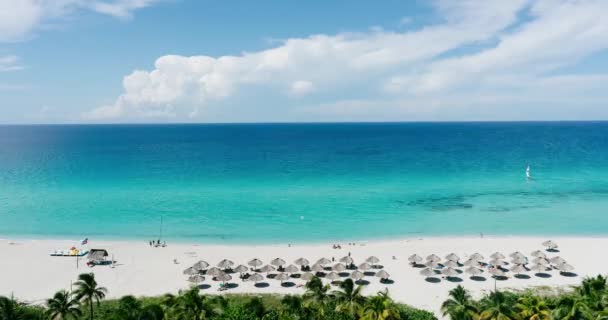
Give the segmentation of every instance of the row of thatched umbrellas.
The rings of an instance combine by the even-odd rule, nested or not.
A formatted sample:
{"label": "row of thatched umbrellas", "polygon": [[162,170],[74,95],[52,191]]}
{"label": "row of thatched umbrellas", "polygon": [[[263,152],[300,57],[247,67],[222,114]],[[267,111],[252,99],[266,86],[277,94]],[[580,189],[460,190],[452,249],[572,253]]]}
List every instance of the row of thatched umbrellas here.
{"label": "row of thatched umbrellas", "polygon": [[[341,278],[341,274],[352,266],[356,269],[350,275],[351,278],[358,281],[362,279],[366,274],[358,270],[366,271],[376,268],[381,268],[377,265],[381,259],[374,256],[367,257],[366,262],[354,267],[354,259],[348,255],[339,259],[340,262],[328,267],[333,261],[327,258],[321,258],[308,269],[310,262],[305,258],[298,258],[291,264],[284,268],[286,261],[280,258],[273,259],[269,264],[265,265],[260,259],[254,258],[247,263],[255,273],[251,275],[246,279],[249,281],[258,282],[265,279],[259,272],[268,274],[274,271],[278,268],[281,272],[273,278],[282,282],[288,280],[292,275],[304,270],[309,270],[314,272],[318,275],[323,275],[328,279],[334,281]],[[188,281],[196,283],[203,282],[205,279],[204,274],[212,276],[215,280],[225,282],[233,279],[228,272],[237,272],[243,274],[251,269],[244,265],[239,265],[233,269],[234,262],[230,260],[225,259],[218,262],[217,267],[210,267],[209,263],[202,260],[197,262],[182,272],[186,275],[189,275]],[[390,275],[385,270],[381,270],[374,274],[381,279],[388,279]],[[304,272],[299,278],[308,281],[315,275],[310,272]],[[327,275],[323,273],[328,270],[332,270]]]}
{"label": "row of thatched umbrellas", "polygon": [[[456,254],[452,253],[448,254],[445,258],[445,262],[441,263],[441,258],[434,254],[427,256],[426,260],[416,254],[409,256],[408,261],[414,266],[421,266],[426,267],[420,273],[427,278],[435,276],[439,273],[452,278],[460,273],[457,269],[461,266],[469,267],[463,271],[474,277],[484,273],[478,266],[487,265],[491,266],[488,272],[495,277],[505,277],[505,272],[502,266],[507,264],[505,261],[506,257],[502,253],[496,252],[490,255],[491,260],[486,264],[483,263],[484,257],[478,253],[471,255],[468,260],[461,264],[460,259]],[[546,254],[540,250],[537,250],[531,253],[533,259],[529,268],[525,266],[531,263],[526,256],[520,252],[514,252],[509,255],[511,259],[512,267],[508,270],[518,275],[530,270],[540,273],[550,270],[550,264],[556,269],[563,273],[570,272],[575,269],[562,258],[558,256],[548,258]],[[550,240],[543,243],[543,246],[547,247],[547,251],[555,251],[557,244]],[[433,270],[440,268],[440,270]]]}

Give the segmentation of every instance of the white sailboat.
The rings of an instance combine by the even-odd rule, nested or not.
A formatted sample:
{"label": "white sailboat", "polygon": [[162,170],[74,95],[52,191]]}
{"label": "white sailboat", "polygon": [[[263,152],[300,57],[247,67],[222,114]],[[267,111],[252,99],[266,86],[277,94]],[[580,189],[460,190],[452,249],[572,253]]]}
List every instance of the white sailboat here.
{"label": "white sailboat", "polygon": [[529,180],[531,179],[530,168],[529,164],[526,169],[526,179]]}

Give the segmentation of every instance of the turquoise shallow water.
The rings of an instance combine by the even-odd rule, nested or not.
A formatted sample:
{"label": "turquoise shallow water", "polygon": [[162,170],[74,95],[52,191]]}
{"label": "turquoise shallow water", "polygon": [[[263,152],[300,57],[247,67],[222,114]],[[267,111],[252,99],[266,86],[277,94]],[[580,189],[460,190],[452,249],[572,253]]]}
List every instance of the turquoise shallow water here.
{"label": "turquoise shallow water", "polygon": [[[163,237],[175,241],[230,243],[294,242],[384,238],[429,235],[511,234],[532,235],[606,235],[608,227],[608,122],[569,123],[446,123],[206,125],[48,126],[0,126],[0,237],[62,238],[149,239],[158,237],[161,215],[163,219]],[[525,168],[530,163],[533,180],[526,181]]]}

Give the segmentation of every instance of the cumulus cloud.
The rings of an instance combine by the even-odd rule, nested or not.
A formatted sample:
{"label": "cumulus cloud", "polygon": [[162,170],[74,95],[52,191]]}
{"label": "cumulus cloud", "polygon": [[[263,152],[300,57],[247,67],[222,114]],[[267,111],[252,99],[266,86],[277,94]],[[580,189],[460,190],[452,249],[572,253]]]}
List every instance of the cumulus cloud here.
{"label": "cumulus cloud", "polygon": [[56,22],[64,17],[79,11],[84,10],[96,12],[122,18],[127,18],[131,16],[133,11],[151,5],[160,0],[0,0],[0,42],[5,42],[20,41],[26,39],[43,24]]}
{"label": "cumulus cloud", "polygon": [[163,56],[157,59],[152,70],[136,70],[123,79],[124,92],[111,104],[93,109],[82,116],[87,120],[155,117],[192,118],[221,114],[217,106],[230,106],[227,110],[234,113],[236,103],[241,110],[269,105],[277,106],[272,114],[279,120],[314,112],[320,116],[333,115],[332,120],[372,120],[370,116],[404,120],[453,114],[453,110],[468,111],[462,114],[491,115],[480,106],[502,108],[504,100],[524,104],[521,93],[528,93],[532,103],[546,101],[556,86],[567,86],[577,75],[563,75],[559,78],[554,73],[608,47],[608,19],[601,19],[608,11],[608,2],[600,0],[514,0],[510,1],[466,0],[459,1],[439,0],[434,2],[438,18],[437,23],[402,32],[379,30],[331,35],[313,35],[303,38],[290,38],[273,48],[231,56]]}
{"label": "cumulus cloud", "polygon": [[20,60],[19,57],[12,55],[8,55],[10,56],[0,56],[0,72],[20,70],[24,68],[24,66],[20,64]]}

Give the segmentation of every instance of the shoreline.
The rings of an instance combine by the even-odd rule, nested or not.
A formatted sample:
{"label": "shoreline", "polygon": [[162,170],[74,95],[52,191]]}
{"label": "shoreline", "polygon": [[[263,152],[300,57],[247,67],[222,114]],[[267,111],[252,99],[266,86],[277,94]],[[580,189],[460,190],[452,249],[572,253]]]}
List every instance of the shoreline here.
{"label": "shoreline", "polygon": [[[440,318],[438,312],[450,289],[461,284],[477,297],[494,289],[494,281],[488,277],[487,281],[473,281],[465,274],[460,275],[462,282],[454,282],[441,279],[439,283],[429,283],[419,273],[422,269],[412,268],[406,258],[415,253],[423,257],[433,253],[443,258],[449,253],[453,252],[460,256],[462,262],[466,261],[468,255],[479,252],[489,260],[489,255],[498,250],[506,256],[515,251],[520,251],[529,257],[531,252],[543,248],[541,243],[550,239],[557,242],[561,252],[547,255],[559,255],[575,268],[576,276],[566,277],[552,271],[550,278],[535,277],[533,272],[528,272],[530,279],[511,278],[505,281],[495,281],[498,289],[523,289],[543,286],[562,287],[580,283],[583,277],[606,273],[605,268],[608,258],[598,253],[608,246],[608,235],[602,237],[580,236],[496,236],[484,235],[484,238],[467,236],[457,237],[416,237],[387,240],[354,241],[354,246],[339,242],[343,249],[332,249],[332,242],[312,244],[288,243],[264,244],[199,244],[167,243],[167,247],[152,248],[145,241],[109,241],[89,239],[88,249],[106,249],[116,261],[115,269],[107,266],[86,267],[84,258],[80,258],[80,264],[77,269],[74,257],[52,257],[48,254],[56,249],[67,249],[72,245],[78,245],[80,240],[0,239],[0,255],[6,258],[0,260],[0,295],[13,295],[17,298],[36,303],[41,303],[59,289],[68,289],[79,273],[94,272],[100,285],[109,288],[108,298],[115,298],[128,294],[139,296],[150,296],[174,293],[189,286],[183,271],[198,260],[204,260],[213,266],[223,258],[232,259],[236,265],[245,264],[253,258],[259,258],[266,264],[276,257],[281,257],[289,264],[299,257],[305,257],[313,263],[321,257],[340,259],[350,253],[358,265],[370,256],[377,256],[394,283],[390,284],[381,284],[376,277],[365,277],[370,283],[364,289],[363,294],[370,294],[387,289],[392,297],[397,301],[434,312]],[[282,287],[275,279],[265,279],[269,286],[265,288],[258,288],[247,282],[242,282],[235,273],[231,282],[238,286],[224,293],[257,293],[299,294],[305,292],[296,286],[304,282],[294,278],[294,287]],[[207,279],[201,284],[207,285],[201,292],[211,294],[218,294],[218,283]],[[174,264],[172,259],[177,259],[180,264]]]}

